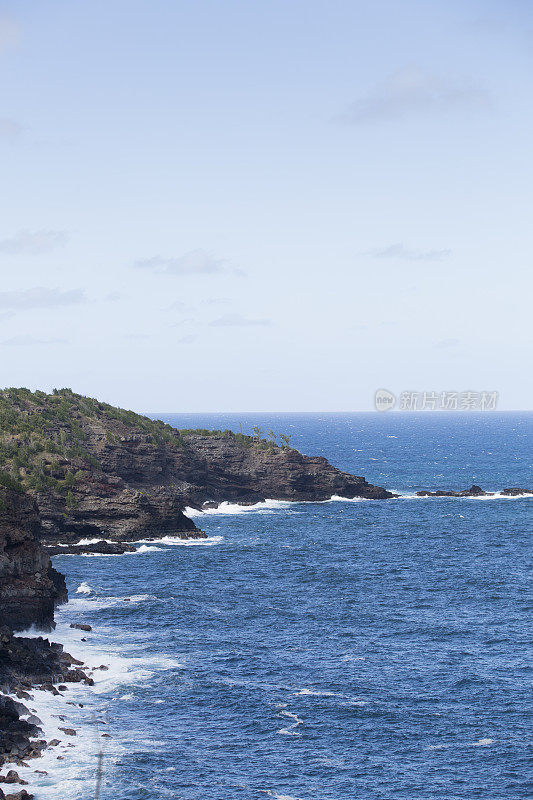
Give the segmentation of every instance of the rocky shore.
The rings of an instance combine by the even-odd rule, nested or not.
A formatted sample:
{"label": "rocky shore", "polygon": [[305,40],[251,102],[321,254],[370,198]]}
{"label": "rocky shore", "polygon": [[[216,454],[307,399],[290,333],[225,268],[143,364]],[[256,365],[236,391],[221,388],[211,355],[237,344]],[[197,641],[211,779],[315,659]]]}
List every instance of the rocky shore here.
{"label": "rocky shore", "polygon": [[[40,522],[37,507],[33,499],[19,492],[0,487],[0,767],[7,765],[27,765],[28,760],[39,758],[48,745],[43,736],[41,722],[24,703],[32,699],[31,690],[36,686],[54,693],[60,692],[54,685],[81,682],[91,685],[93,679],[81,668],[82,664],[64,651],[62,645],[50,642],[47,638],[15,636],[15,632],[33,626],[50,631],[54,625],[53,614],[56,605],[68,599],[64,577],[51,567],[49,555],[39,542]],[[0,784],[18,786],[25,783],[14,769],[8,769],[7,774],[0,774]],[[0,798],[31,798],[25,789],[7,795],[0,786]]]}

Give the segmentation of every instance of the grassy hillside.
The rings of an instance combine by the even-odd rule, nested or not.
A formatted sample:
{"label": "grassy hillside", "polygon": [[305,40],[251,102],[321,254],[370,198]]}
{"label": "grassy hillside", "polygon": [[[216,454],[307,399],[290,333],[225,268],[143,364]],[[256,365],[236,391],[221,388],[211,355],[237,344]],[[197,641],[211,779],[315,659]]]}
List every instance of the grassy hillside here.
{"label": "grassy hillside", "polygon": [[70,389],[56,389],[51,393],[11,388],[0,391],[0,484],[15,490],[55,491],[69,498],[78,481],[82,481],[89,472],[98,472],[101,468],[94,445],[95,435],[105,438],[107,444],[117,443],[132,436],[139,436],[154,445],[171,449],[187,447],[187,439],[192,436],[228,436],[238,441],[245,447],[276,449],[274,443],[229,431],[211,431],[203,429],[177,430],[163,422],[77,394]]}
{"label": "grassy hillside", "polygon": [[[189,430],[177,431],[166,423],[77,394],[66,388],[54,390],[52,394],[20,388],[10,388],[0,391],[0,484],[16,490],[56,491],[68,497],[75,485],[88,472],[101,469],[98,459],[88,440],[93,440],[95,432],[104,437],[107,443],[119,442],[122,437],[141,436],[156,446],[172,448],[184,447],[190,435],[225,435],[233,437],[249,448],[254,442],[253,438],[227,431]],[[255,443],[264,446],[266,442]]]}

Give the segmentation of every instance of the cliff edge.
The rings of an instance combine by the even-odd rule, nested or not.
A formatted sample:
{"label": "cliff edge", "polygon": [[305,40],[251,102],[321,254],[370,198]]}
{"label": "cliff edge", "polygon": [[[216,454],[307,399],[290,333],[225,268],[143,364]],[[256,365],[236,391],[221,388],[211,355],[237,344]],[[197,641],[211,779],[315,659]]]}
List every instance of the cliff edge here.
{"label": "cliff edge", "polygon": [[325,458],[304,456],[291,447],[229,431],[178,430],[162,422],[76,394],[68,389],[55,390],[53,395],[21,389],[8,389],[0,392],[0,484],[14,482],[30,493],[36,501],[42,526],[42,538],[48,542],[72,543],[82,538],[102,538],[125,541],[171,534],[189,538],[205,536],[183,512],[189,506],[200,508],[208,501],[215,504],[225,501],[249,504],[266,499],[320,501],[337,495],[348,498],[386,499],[395,496],[382,488],[368,483],[364,478],[347,474],[333,467]]}

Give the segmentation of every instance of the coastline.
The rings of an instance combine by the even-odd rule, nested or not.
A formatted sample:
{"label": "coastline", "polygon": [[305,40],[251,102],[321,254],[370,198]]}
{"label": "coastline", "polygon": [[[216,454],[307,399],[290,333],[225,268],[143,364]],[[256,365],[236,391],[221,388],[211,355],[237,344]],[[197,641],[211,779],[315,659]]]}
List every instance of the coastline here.
{"label": "coastline", "polygon": [[[69,683],[67,691],[55,694],[36,688],[29,690],[31,700],[25,701],[29,710],[41,720],[44,737],[49,744],[39,759],[33,759],[26,768],[7,764],[5,769],[14,768],[36,793],[38,800],[54,800],[67,784],[71,792],[77,780],[81,788],[95,781],[98,755],[103,749],[105,775],[111,778],[114,764],[123,750],[119,734],[115,736],[112,723],[112,710],[121,699],[129,699],[129,694],[121,695],[120,688],[122,684],[132,685],[149,679],[162,664],[155,664],[150,668],[146,659],[137,659],[115,655],[112,641],[106,641],[106,630],[97,628],[88,632],[69,627],[73,624],[92,624],[91,613],[98,609],[141,603],[148,599],[147,595],[99,598],[87,583],[81,583],[68,601],[56,610],[56,627],[50,636],[51,640],[60,642],[71,655],[82,662],[81,667],[94,682],[94,686]],[[285,513],[292,508],[294,512],[302,502],[269,500],[252,506],[224,503],[204,511],[192,510],[197,516]],[[174,546],[213,546],[223,539],[219,536],[208,536],[204,539],[162,536],[135,541],[138,548],[130,554],[147,554]],[[495,493],[472,497],[401,495],[396,499],[437,500],[490,500],[531,499],[531,495],[504,495]],[[366,498],[342,498],[334,496],[327,501],[317,501],[321,505],[332,503],[368,503]],[[69,737],[60,728],[73,728],[77,736]],[[33,630],[18,635],[36,637],[43,634]],[[86,557],[111,557],[102,553],[85,553]],[[60,739],[60,744],[49,746],[54,739]],[[4,785],[4,789],[20,789],[16,783],[12,788]],[[99,669],[103,664],[107,669]]]}

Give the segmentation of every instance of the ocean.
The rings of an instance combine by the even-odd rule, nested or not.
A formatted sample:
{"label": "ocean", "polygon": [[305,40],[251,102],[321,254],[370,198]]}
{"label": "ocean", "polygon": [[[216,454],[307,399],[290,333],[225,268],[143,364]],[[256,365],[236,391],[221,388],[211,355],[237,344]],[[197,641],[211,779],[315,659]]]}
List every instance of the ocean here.
{"label": "ocean", "polygon": [[[37,691],[34,706],[48,726],[70,725],[78,734],[56,748],[30,767],[36,800],[94,799],[98,753],[102,752],[101,800],[397,800],[520,800],[533,796],[531,777],[531,685],[532,671],[530,499],[523,498],[415,498],[417,489],[464,489],[475,483],[490,491],[515,486],[531,488],[532,414],[165,414],[155,415],[176,426],[250,431],[253,425],[291,436],[291,445],[310,455],[324,455],[336,466],[403,494],[399,500],[308,503],[268,502],[248,509],[229,505],[194,518],[210,538],[188,543],[173,538],[143,543],[137,553],[120,556],[57,556],[54,565],[66,574],[71,601],[58,611],[55,638],[96,669],[94,690],[72,685],[66,695],[83,708]],[[92,624],[91,634],[68,628],[72,621]]]}

